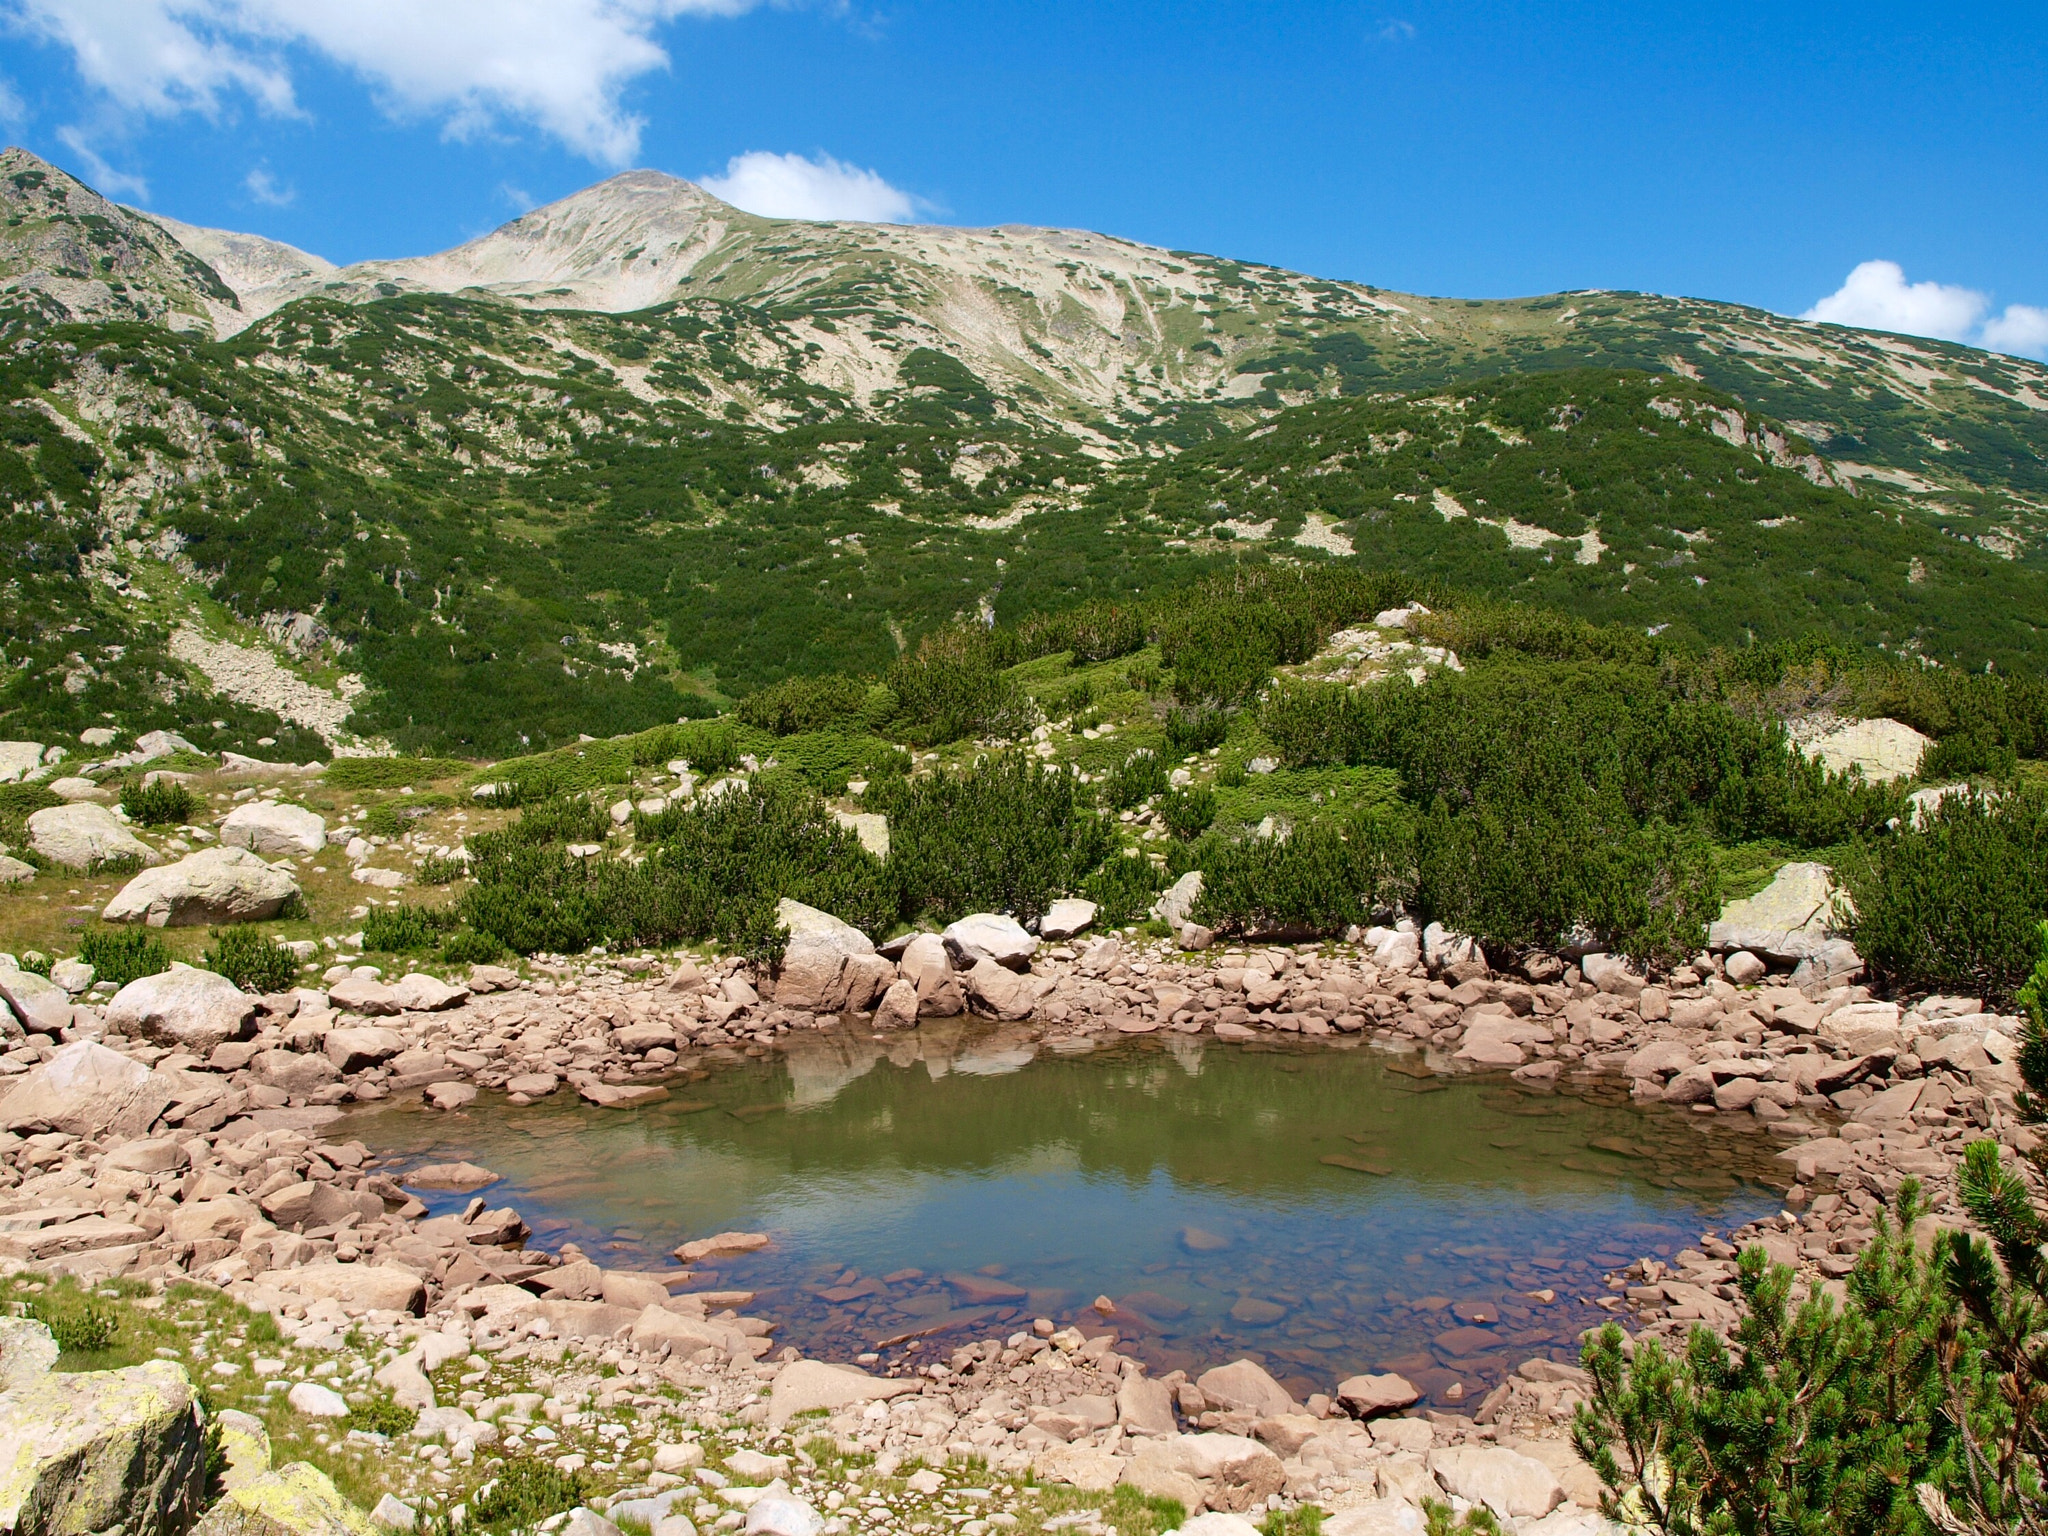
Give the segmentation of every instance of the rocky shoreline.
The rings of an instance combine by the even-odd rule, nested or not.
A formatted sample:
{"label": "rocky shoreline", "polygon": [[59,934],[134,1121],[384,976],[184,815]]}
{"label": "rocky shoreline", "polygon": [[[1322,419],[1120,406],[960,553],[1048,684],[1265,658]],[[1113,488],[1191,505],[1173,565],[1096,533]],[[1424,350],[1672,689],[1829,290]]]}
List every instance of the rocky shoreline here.
{"label": "rocky shoreline", "polygon": [[[1597,1487],[1566,1439],[1583,1380],[1571,1361],[1530,1360],[1466,1412],[1404,1415],[1419,1395],[1396,1375],[1357,1378],[1300,1401],[1251,1360],[1155,1378],[1117,1343],[1112,1308],[1036,1323],[925,1363],[910,1351],[878,1373],[798,1358],[742,1293],[694,1287],[689,1271],[609,1272],[580,1254],[531,1251],[520,1215],[481,1198],[438,1218],[356,1144],[323,1139],[346,1106],[406,1094],[455,1110],[494,1090],[525,1101],[565,1091],[621,1113],[666,1094],[666,1081],[843,1022],[882,1031],[964,1013],[1011,1020],[1053,1049],[1170,1030],[1228,1042],[1346,1036],[1420,1054],[1418,1070],[1506,1072],[1530,1091],[1596,1073],[1698,1115],[1733,1117],[1778,1144],[1791,1181],[1783,1214],[1614,1275],[1602,1304],[1638,1336],[1733,1323],[1734,1256],[1751,1241],[1798,1271],[1800,1288],[1837,1287],[1902,1178],[1922,1180],[1936,1222],[1964,1225],[1952,1178],[1967,1139],[2031,1144],[2013,1112],[2017,1022],[1955,997],[1901,1007],[1821,976],[1779,985],[1748,955],[1704,956],[1651,984],[1605,956],[1537,957],[1507,976],[1454,936],[1376,930],[1347,945],[1213,947],[1197,953],[1126,937],[1046,943],[995,917],[881,950],[831,918],[798,909],[780,971],[646,956],[475,970],[461,986],[418,974],[392,981],[341,956],[318,988],[255,999],[207,973],[180,968],[113,993],[59,965],[50,980],[0,969],[8,1011],[0,1111],[8,1155],[0,1198],[0,1257],[11,1267],[98,1281],[201,1282],[274,1319],[291,1347],[258,1362],[296,1414],[349,1411],[327,1379],[425,1411],[392,1459],[392,1496],[416,1512],[474,1482],[478,1458],[539,1453],[598,1479],[614,1514],[734,1529],[757,1498],[838,1529],[1041,1528],[1043,1498],[1023,1477],[1103,1497],[1120,1486],[1232,1515],[1314,1503],[1340,1536],[1419,1529],[1422,1497],[1486,1504],[1527,1531],[1593,1529]],[[876,1458],[853,1482],[826,1487],[807,1442],[822,1434],[841,1455]],[[686,1266],[762,1240],[758,1234],[709,1234],[677,1251]],[[459,1167],[424,1176],[459,1188]]]}

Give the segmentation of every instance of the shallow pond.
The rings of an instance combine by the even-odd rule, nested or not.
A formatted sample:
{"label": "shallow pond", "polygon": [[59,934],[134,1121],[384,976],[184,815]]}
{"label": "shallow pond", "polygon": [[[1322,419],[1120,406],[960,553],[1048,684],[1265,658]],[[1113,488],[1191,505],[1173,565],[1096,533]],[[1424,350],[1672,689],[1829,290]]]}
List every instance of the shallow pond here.
{"label": "shallow pond", "polygon": [[[752,1310],[780,1321],[779,1340],[828,1358],[940,1348],[1047,1317],[1074,1321],[1102,1294],[1119,1303],[1109,1325],[1158,1371],[1254,1356],[1303,1395],[1362,1369],[1401,1369],[1442,1403],[1466,1401],[1532,1353],[1568,1357],[1610,1269],[1643,1255],[1666,1255],[1777,1207],[1784,1180],[1768,1139],[1663,1106],[1634,1106],[1616,1082],[1530,1091],[1505,1078],[1433,1074],[1421,1058],[1369,1048],[1233,1047],[1181,1036],[1128,1038],[1091,1050],[1054,1052],[1015,1030],[930,1026],[885,1040],[852,1033],[794,1038],[785,1054],[717,1062],[659,1102],[628,1112],[591,1109],[564,1092],[524,1108],[490,1095],[454,1116],[407,1104],[357,1112],[326,1134],[357,1136],[404,1167],[465,1157],[504,1176],[485,1196],[522,1211],[542,1248],[573,1241],[610,1268],[664,1268],[680,1240],[733,1229],[773,1233],[769,1249],[698,1270],[700,1283],[758,1291]],[[467,1196],[423,1195],[436,1211],[461,1207]]]}

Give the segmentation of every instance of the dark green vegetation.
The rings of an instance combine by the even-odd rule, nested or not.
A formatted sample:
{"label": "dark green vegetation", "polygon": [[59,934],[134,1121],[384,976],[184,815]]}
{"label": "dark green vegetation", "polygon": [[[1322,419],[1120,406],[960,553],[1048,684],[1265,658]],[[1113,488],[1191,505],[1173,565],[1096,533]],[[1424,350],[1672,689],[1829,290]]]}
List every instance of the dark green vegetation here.
{"label": "dark green vegetation", "polygon": [[118,987],[145,976],[158,974],[171,968],[168,952],[161,939],[145,928],[112,928],[95,925],[87,928],[80,940],[80,959],[95,969],[97,979]]}
{"label": "dark green vegetation", "polygon": [[[1957,1191],[1985,1236],[1937,1228],[1923,1251],[1913,1234],[1922,1210],[1915,1180],[1901,1186],[1897,1226],[1883,1220],[1849,1277],[1842,1307],[1823,1294],[1791,1307],[1791,1273],[1754,1248],[1743,1254],[1739,1280],[1745,1314],[1729,1346],[1697,1324],[1681,1357],[1647,1339],[1628,1352],[1621,1331],[1611,1324],[1584,1348],[1595,1396],[1578,1414],[1574,1437],[1607,1486],[1607,1513],[1666,1532],[1890,1533],[1935,1530],[1973,1535],[2038,1529],[2048,1514],[2048,1367],[2039,1346],[2048,1325],[2048,1226],[2025,1180],[2003,1163],[1996,1141],[1969,1147]],[[2038,930],[2037,964],[2020,998],[2028,1016],[2019,1060],[2031,1094],[2022,1098],[2023,1114],[2040,1124],[2048,1085],[2048,1029],[2041,1007],[2048,980],[2048,924]]]}
{"label": "dark green vegetation", "polygon": [[[1293,563],[1387,569],[1711,643],[1771,642],[1813,629],[1975,668],[2034,660],[2044,614],[2033,510],[2048,487],[2048,414],[2028,406],[2038,369],[1925,342],[1909,399],[1885,343],[1841,332],[1822,362],[1762,343],[1787,326],[1753,313],[1615,294],[1471,308],[1427,301],[1388,311],[1367,291],[1188,257],[1201,283],[1218,285],[1213,329],[1172,341],[1267,382],[1254,398],[1208,397],[1163,362],[1164,393],[1144,406],[1103,412],[894,333],[912,275],[748,302],[692,295],[636,314],[529,313],[484,300],[405,294],[360,305],[304,298],[219,344],[136,322],[57,325],[17,313],[0,370],[0,549],[8,560],[0,718],[11,735],[174,724],[206,750],[275,737],[269,756],[325,755],[312,735],[217,696],[168,647],[193,610],[164,554],[181,545],[210,597],[206,625],[248,644],[300,615],[297,663],[321,683],[352,670],[369,684],[353,723],[406,749],[493,756],[671,723],[788,678],[880,678],[933,730],[1006,731],[1005,699],[968,679],[942,700],[916,664],[920,640],[986,608],[1005,623],[1151,599],[1217,572]],[[1245,612],[1239,632],[1167,625],[1157,636],[1191,707],[1252,686],[1237,643],[1285,653],[1299,642],[1280,614]],[[860,324],[894,356],[897,382],[861,400],[827,383],[818,336]],[[751,722],[779,731],[889,708],[872,682],[857,700],[843,681],[760,701]],[[1125,458],[1081,452],[1083,424]],[[1880,466],[1893,479],[1850,478],[1839,463]],[[1427,310],[1433,331],[1390,317]]]}
{"label": "dark green vegetation", "polygon": [[243,990],[252,994],[269,994],[287,991],[297,981],[298,963],[291,951],[276,943],[256,928],[233,927],[213,931],[212,942],[204,955],[204,968],[227,977]]}
{"label": "dark green vegetation", "polygon": [[199,803],[186,787],[170,780],[161,779],[148,785],[137,782],[122,787],[120,805],[131,821],[144,826],[182,825],[190,822]]}

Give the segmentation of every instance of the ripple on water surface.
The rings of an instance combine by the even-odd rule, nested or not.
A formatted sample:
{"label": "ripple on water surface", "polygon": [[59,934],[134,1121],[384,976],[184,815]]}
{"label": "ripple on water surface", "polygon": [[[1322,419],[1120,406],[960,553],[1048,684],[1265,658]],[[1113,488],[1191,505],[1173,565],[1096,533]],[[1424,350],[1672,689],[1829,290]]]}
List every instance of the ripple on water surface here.
{"label": "ripple on water surface", "polygon": [[[487,1197],[518,1206],[544,1248],[572,1241],[610,1268],[664,1268],[679,1241],[733,1228],[773,1233],[769,1249],[696,1271],[699,1285],[753,1289],[782,1341],[830,1359],[1001,1332],[1039,1316],[1100,1321],[1089,1305],[1102,1294],[1119,1304],[1108,1325],[1156,1370],[1198,1368],[1250,1354],[1303,1395],[1362,1369],[1401,1369],[1442,1403],[1468,1399],[1530,1355],[1570,1356],[1614,1265],[1676,1250],[1775,1208],[1783,1180],[1766,1139],[1661,1106],[1635,1106],[1614,1082],[1531,1091],[1505,1078],[1432,1075],[1418,1057],[1354,1048],[1231,1047],[1180,1036],[1126,1040],[1088,1052],[1048,1051],[1013,1029],[931,1026],[886,1040],[846,1033],[792,1038],[786,1055],[728,1061],[634,1112],[596,1110],[563,1093],[524,1108],[490,1095],[454,1116],[400,1104],[357,1113],[337,1127],[403,1166],[465,1158],[503,1175]],[[421,1193],[438,1212],[468,1198]]]}

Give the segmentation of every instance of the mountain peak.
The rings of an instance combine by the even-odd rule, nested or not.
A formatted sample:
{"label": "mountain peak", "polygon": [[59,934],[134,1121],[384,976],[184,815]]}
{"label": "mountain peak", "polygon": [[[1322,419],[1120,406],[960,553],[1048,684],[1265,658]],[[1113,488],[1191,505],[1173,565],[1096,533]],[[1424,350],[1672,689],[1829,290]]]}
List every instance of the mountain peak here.
{"label": "mountain peak", "polygon": [[0,149],[0,209],[6,216],[0,231],[0,307],[27,312],[42,322],[141,320],[181,330],[209,332],[238,309],[237,296],[206,261],[152,219],[115,205],[71,175],[21,147]]}

